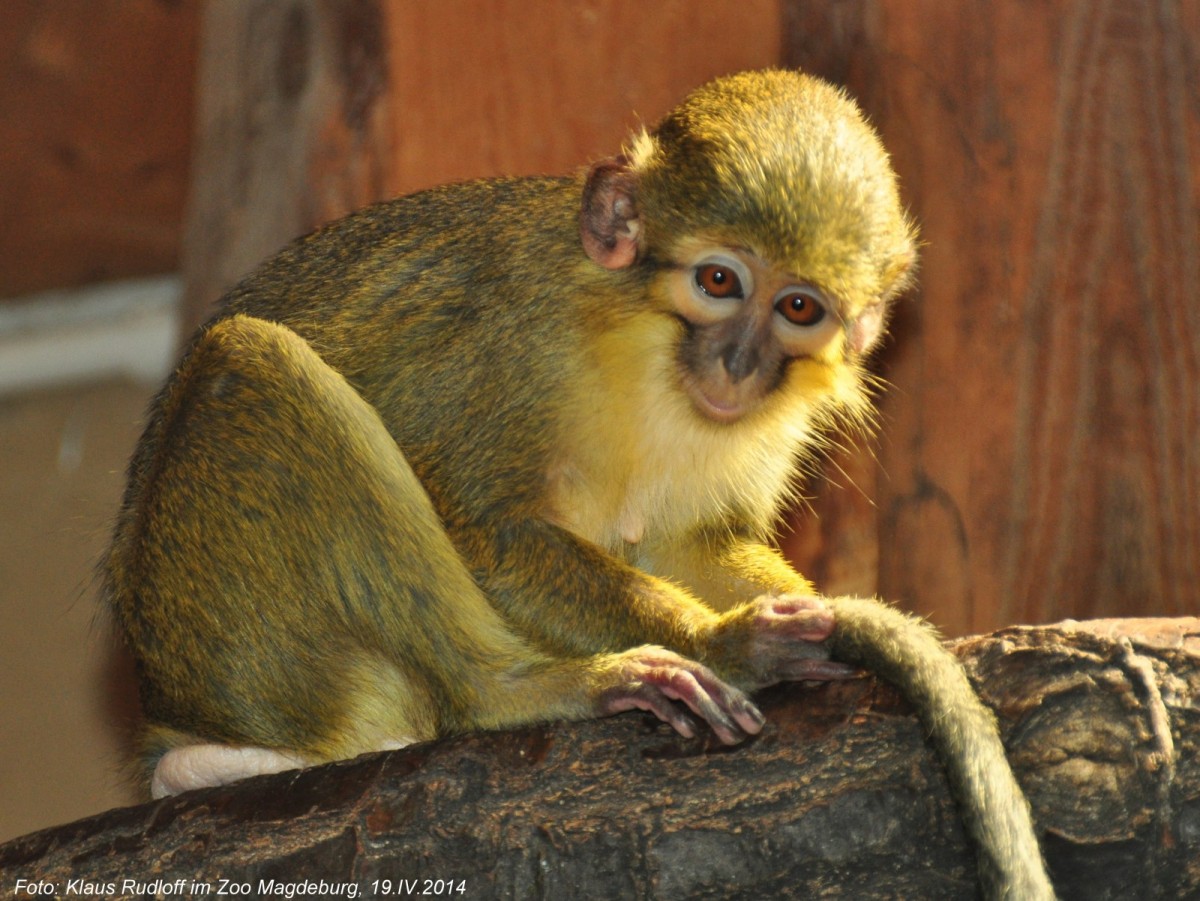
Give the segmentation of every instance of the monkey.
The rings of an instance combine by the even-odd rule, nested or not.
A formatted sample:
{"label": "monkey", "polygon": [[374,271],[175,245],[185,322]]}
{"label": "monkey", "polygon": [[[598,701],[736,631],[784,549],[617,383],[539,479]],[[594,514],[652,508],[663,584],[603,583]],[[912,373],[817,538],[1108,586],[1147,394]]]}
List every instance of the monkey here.
{"label": "monkey", "polygon": [[843,679],[865,667],[900,686],[914,703],[943,759],[978,847],[981,878],[993,898],[1053,898],[1027,804],[1006,761],[995,722],[931,627],[875,599],[823,598],[768,542],[777,518],[831,430],[870,421],[868,357],[915,268],[917,236],[882,141],[846,92],[798,71],[777,69],[721,77],[695,90],[651,129],[641,129],[620,152],[565,177],[503,177],[443,186],[367,207],[292,243],[230,290],[152,403],[102,569],[103,592],[135,661],[155,797],[474,730],[646,710],[686,737],[709,728],[721,743],[736,745],[765,727],[750,693],[774,682]]}

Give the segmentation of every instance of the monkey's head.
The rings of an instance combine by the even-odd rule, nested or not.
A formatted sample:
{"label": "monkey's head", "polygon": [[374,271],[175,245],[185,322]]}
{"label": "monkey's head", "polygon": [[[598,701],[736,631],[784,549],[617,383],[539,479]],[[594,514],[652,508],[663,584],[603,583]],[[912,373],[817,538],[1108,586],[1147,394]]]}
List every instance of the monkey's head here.
{"label": "monkey's head", "polygon": [[593,261],[611,270],[643,266],[656,285],[651,297],[682,325],[676,353],[684,388],[698,413],[717,423],[733,422],[767,405],[772,397],[836,393],[834,378],[873,346],[882,331],[888,303],[906,285],[915,260],[915,230],[902,209],[895,177],[880,141],[855,104],[840,89],[798,72],[766,71],[723,77],[693,92],[651,131],[637,136],[627,154],[593,165],[584,188],[581,227],[583,246]]}

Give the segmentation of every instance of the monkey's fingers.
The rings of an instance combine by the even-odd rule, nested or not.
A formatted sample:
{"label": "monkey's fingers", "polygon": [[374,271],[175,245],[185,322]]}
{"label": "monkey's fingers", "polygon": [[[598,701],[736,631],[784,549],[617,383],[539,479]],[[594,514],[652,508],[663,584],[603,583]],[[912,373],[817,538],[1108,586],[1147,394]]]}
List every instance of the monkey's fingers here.
{"label": "monkey's fingers", "polygon": [[814,596],[784,595],[777,596],[765,595],[755,600],[756,624],[771,637],[787,640],[797,640],[816,644],[827,640],[834,633],[835,621],[833,611],[823,600]]}
{"label": "monkey's fingers", "polygon": [[602,693],[599,700],[602,713],[609,714],[634,709],[648,710],[684,736],[691,737],[696,734],[696,722],[675,702],[679,701],[708,724],[723,744],[736,744],[761,731],[765,721],[761,713],[745,694],[722,681],[702,665],[662,648],[647,646],[622,653],[615,675],[617,682]]}
{"label": "monkey's fingers", "polygon": [[865,675],[865,671],[859,667],[837,661],[818,659],[803,659],[783,663],[778,671],[783,681],[832,681],[858,678]]}
{"label": "monkey's fingers", "polygon": [[852,678],[858,669],[840,662],[831,661],[828,643],[836,624],[832,609],[821,598],[799,595],[762,595],[743,607],[731,612],[731,627],[744,636],[744,659],[751,671],[751,680],[760,688],[783,681],[824,680]]}

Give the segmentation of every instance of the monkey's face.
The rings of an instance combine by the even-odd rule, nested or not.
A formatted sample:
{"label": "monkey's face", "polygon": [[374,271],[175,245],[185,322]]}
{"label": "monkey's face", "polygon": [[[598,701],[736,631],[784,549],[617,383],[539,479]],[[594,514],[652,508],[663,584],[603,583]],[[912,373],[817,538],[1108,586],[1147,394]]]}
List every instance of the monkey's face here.
{"label": "monkey's face", "polygon": [[674,313],[685,326],[677,354],[683,388],[698,413],[717,423],[734,423],[757,409],[785,384],[788,369],[795,361],[806,360],[835,364],[844,354],[846,327],[838,303],[815,284],[771,266],[752,251],[741,247],[699,243],[682,249],[669,273],[669,294]]}

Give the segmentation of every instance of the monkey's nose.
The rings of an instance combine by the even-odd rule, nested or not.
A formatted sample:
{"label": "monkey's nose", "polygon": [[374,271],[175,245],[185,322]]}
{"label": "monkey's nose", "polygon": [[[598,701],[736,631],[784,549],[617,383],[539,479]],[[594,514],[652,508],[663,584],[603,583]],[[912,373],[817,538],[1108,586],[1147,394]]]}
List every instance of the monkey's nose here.
{"label": "monkey's nose", "polygon": [[760,361],[760,354],[751,344],[739,342],[730,345],[721,352],[720,357],[722,364],[732,383],[736,385],[758,369]]}

